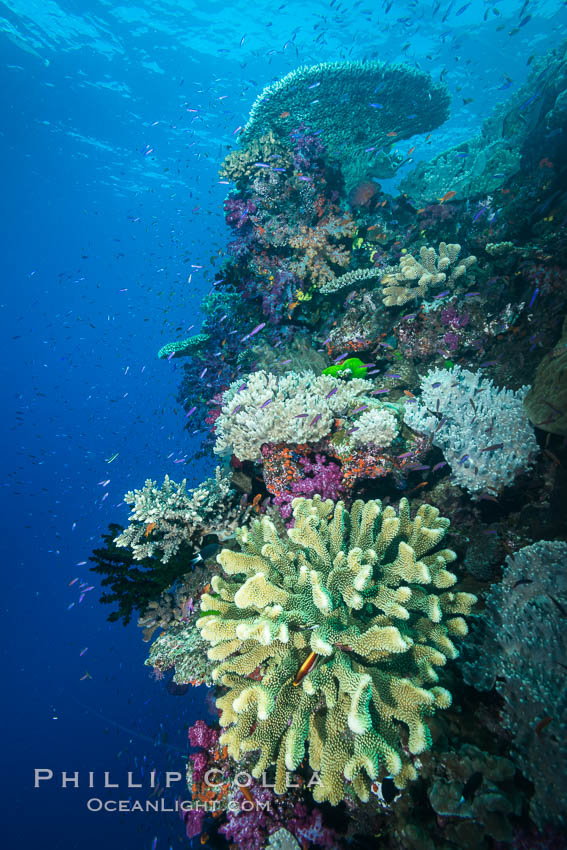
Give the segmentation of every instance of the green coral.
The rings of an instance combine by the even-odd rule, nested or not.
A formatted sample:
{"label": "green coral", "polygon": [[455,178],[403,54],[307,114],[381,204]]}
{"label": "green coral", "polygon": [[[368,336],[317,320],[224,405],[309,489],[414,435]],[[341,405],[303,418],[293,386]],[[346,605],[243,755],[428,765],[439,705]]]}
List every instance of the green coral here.
{"label": "green coral", "polygon": [[193,335],[182,340],[171,342],[163,346],[158,352],[158,359],[167,359],[171,356],[176,357],[186,356],[197,353],[205,344],[210,338],[209,334],[200,333]]}
{"label": "green coral", "polygon": [[[371,782],[388,772],[402,788],[417,772],[402,746],[399,732],[407,730],[409,753],[419,754],[430,746],[430,735],[424,717],[450,705],[451,694],[438,684],[437,668],[458,655],[452,639],[468,632],[462,615],[469,613],[476,597],[451,590],[457,579],[446,567],[457,557],[451,550],[438,548],[450,524],[434,506],[422,505],[412,520],[408,500],[401,499],[398,514],[392,506],[383,507],[380,501],[356,501],[348,513],[343,503],[316,498],[293,500],[295,525],[283,540],[267,516],[236,533],[242,552],[223,550],[217,558],[227,576],[212,578],[213,595],[202,595],[202,614],[220,610],[220,615],[201,617],[196,624],[211,646],[207,657],[220,662],[213,672],[214,680],[228,689],[217,701],[225,731],[221,739],[236,760],[245,752],[260,751],[252,772],[257,778],[271,765],[276,764],[276,793],[285,793],[286,770],[298,768],[308,743],[310,767],[319,773],[320,784],[314,789],[314,799],[338,804],[345,796],[348,782],[360,800],[368,800]],[[297,673],[313,652],[318,662],[302,679]]]}
{"label": "green coral", "polygon": [[261,136],[268,128],[282,137],[286,136],[302,122],[321,131],[321,137],[330,154],[340,161],[348,189],[369,173],[382,177],[393,177],[400,162],[388,152],[394,138],[396,146],[402,139],[433,130],[448,118],[450,98],[445,84],[432,82],[430,75],[404,65],[388,65],[378,61],[343,61],[299,67],[264,89],[254,103],[241,137],[246,143]]}
{"label": "green coral", "polygon": [[349,378],[365,378],[366,374],[367,366],[363,364],[359,358],[349,358],[336,364],[332,364],[332,365],[323,370],[322,374],[337,377],[340,373],[342,377]]}

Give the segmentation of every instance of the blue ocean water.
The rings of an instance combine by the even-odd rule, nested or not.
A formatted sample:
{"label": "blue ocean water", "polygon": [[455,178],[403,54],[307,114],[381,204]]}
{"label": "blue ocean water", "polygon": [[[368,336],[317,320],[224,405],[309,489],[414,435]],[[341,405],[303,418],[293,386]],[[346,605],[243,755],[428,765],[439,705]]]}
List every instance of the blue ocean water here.
{"label": "blue ocean water", "polygon": [[[228,233],[221,208],[227,187],[218,181],[218,168],[260,89],[300,65],[348,59],[407,63],[445,81],[453,98],[450,119],[427,141],[417,138],[414,164],[476,133],[489,111],[516,91],[526,80],[532,59],[561,43],[566,34],[567,8],[556,0],[488,2],[290,2],[277,4],[161,2],[116,5],[103,0],[17,0],[0,4],[1,144],[2,312],[4,415],[2,495],[4,658],[4,771],[7,789],[3,833],[4,846],[64,850],[110,847],[160,850],[189,844],[177,814],[95,814],[87,811],[89,770],[101,789],[105,770],[122,782],[128,771],[185,770],[187,725],[207,713],[203,689],[192,689],[185,697],[172,697],[144,665],[147,649],[134,625],[108,624],[87,559],[111,521],[126,522],[125,491],[178,471],[175,462],[197,451],[206,426],[200,421],[187,431],[185,412],[175,398],[181,377],[177,361],[157,361],[159,347],[200,327],[202,298],[209,292]],[[189,486],[195,486],[215,468],[211,456],[182,463]],[[34,789],[34,769],[53,770],[53,779]],[[79,788],[62,787],[62,773],[79,773]],[[403,171],[384,189],[393,190]]]}

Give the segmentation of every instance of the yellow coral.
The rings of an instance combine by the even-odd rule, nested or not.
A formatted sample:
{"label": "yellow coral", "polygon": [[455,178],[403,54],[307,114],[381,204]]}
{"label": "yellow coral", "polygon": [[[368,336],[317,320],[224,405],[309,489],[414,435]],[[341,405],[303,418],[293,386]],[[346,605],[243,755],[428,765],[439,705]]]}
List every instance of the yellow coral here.
{"label": "yellow coral", "polygon": [[407,728],[409,752],[418,754],[430,745],[430,735],[423,717],[449,705],[452,696],[438,684],[437,668],[458,654],[451,638],[467,633],[462,614],[468,613],[476,597],[451,590],[457,579],[446,567],[457,557],[451,550],[438,548],[450,523],[432,506],[422,505],[412,520],[408,501],[402,498],[398,512],[378,501],[355,502],[349,513],[343,503],[318,498],[293,500],[295,525],[283,540],[267,516],[237,534],[242,551],[223,550],[217,558],[227,577],[215,576],[212,581],[213,594],[204,594],[201,603],[203,615],[196,624],[210,645],[209,658],[221,660],[212,677],[228,690],[217,702],[224,731],[221,741],[236,760],[245,752],[260,751],[252,773],[257,777],[273,764],[276,768],[276,792],[285,792],[285,770],[294,770],[303,759],[307,743],[310,766],[320,774],[320,783],[314,790],[315,799],[336,804],[344,798],[347,784],[361,800],[368,800],[371,782],[389,772],[400,788],[415,775],[415,769],[400,745],[400,729]]}
{"label": "yellow coral", "polygon": [[382,277],[383,299],[385,306],[401,306],[416,297],[424,298],[431,287],[441,284],[454,288],[456,283],[476,261],[476,257],[471,255],[457,263],[461,249],[460,245],[440,242],[438,254],[433,247],[421,246],[419,260],[409,254],[402,255],[398,268],[392,269]]}

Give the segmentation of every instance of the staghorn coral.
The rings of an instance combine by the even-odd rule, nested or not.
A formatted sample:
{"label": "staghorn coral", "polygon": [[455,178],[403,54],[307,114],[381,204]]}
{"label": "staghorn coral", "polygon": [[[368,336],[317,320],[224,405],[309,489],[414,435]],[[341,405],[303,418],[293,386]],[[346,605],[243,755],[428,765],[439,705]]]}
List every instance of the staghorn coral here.
{"label": "staghorn coral", "polygon": [[240,137],[246,142],[259,137],[269,128],[282,136],[301,121],[318,129],[331,157],[339,159],[346,178],[347,192],[369,173],[384,177],[393,176],[399,163],[391,155],[379,153],[388,149],[391,141],[387,133],[396,132],[396,141],[433,130],[448,118],[449,94],[444,84],[434,83],[429,75],[405,65],[389,65],[376,61],[342,61],[297,68],[263,90],[253,104],[248,121]]}
{"label": "staghorn coral", "polygon": [[344,213],[340,218],[334,215],[330,215],[312,228],[302,224],[288,236],[288,244],[297,252],[303,252],[303,257],[296,259],[291,259],[288,264],[290,271],[302,281],[308,278],[313,286],[320,288],[336,277],[332,266],[347,267],[350,262],[350,252],[334,241],[353,237],[356,231],[356,225],[350,214]]}
{"label": "staghorn coral", "polygon": [[230,152],[223,161],[219,171],[220,178],[234,183],[239,188],[245,187],[255,178],[263,179],[263,171],[271,171],[265,165],[275,168],[288,168],[292,163],[292,156],[288,145],[276,137],[273,131],[269,131],[257,138],[252,139],[243,149]]}
{"label": "staghorn coral", "polygon": [[537,427],[547,432],[567,436],[567,316],[563,323],[562,336],[552,350],[544,356],[537,369],[532,386],[524,400],[524,407],[531,422]]}
{"label": "staghorn coral", "polygon": [[352,286],[356,286],[363,281],[370,280],[379,277],[384,273],[380,268],[372,268],[368,269],[355,269],[337,277],[332,278],[320,287],[321,294],[330,294]]}
{"label": "staghorn coral", "polygon": [[462,667],[465,680],[480,690],[487,690],[495,686],[505,701],[502,717],[503,726],[512,734],[514,757],[522,771],[534,783],[535,793],[531,803],[531,817],[540,828],[547,823],[565,825],[565,800],[567,792],[567,678],[565,664],[567,642],[564,624],[567,605],[567,543],[560,541],[539,541],[507,557],[501,584],[494,585],[487,599],[484,615],[477,618],[466,645]]}
{"label": "staghorn coral", "polygon": [[503,488],[512,484],[518,474],[531,468],[538,449],[533,431],[521,404],[529,387],[523,387],[516,391],[497,388],[479,372],[473,372],[454,365],[453,370],[433,369],[421,380],[421,400],[408,399],[405,406],[404,422],[418,433],[429,434],[434,445],[441,449],[452,470],[454,483],[464,488],[477,499],[487,492],[499,494]]}
{"label": "staghorn coral", "polygon": [[[314,797],[336,805],[345,797],[347,782],[359,798],[368,801],[371,781],[390,772],[400,788],[417,775],[409,754],[419,754],[430,746],[430,734],[423,717],[451,704],[450,692],[439,686],[437,668],[458,654],[452,639],[468,632],[462,614],[468,614],[477,598],[451,589],[457,579],[446,567],[457,557],[453,551],[438,548],[450,524],[433,506],[422,505],[412,520],[408,500],[401,499],[398,515],[392,506],[384,508],[380,501],[355,502],[349,514],[342,502],[323,501],[317,496],[312,500],[298,499],[293,502],[295,525],[282,540],[268,517],[237,533],[242,552],[222,551],[217,558],[227,577],[212,578],[213,595],[202,595],[199,628],[211,645],[209,658],[220,662],[213,672],[214,680],[229,690],[216,701],[225,731],[221,739],[236,760],[245,752],[260,751],[252,772],[257,778],[271,765],[276,764],[276,793],[284,793],[286,770],[294,770],[303,759],[307,741],[310,766],[320,774]],[[408,733],[407,750],[400,745],[400,729]]]}
{"label": "staghorn coral", "polygon": [[123,501],[134,506],[130,516],[130,525],[114,539],[117,546],[130,548],[136,560],[161,555],[161,561],[165,563],[176,554],[182,544],[197,547],[210,527],[215,527],[215,532],[226,535],[232,523],[241,515],[235,504],[236,493],[231,487],[230,476],[218,466],[214,478],[209,478],[192,491],[186,492],[186,478],[178,485],[166,475],[162,486],[158,489],[156,483],[148,478],[142,490],[127,491]]}
{"label": "staghorn coral", "polygon": [[456,283],[476,261],[476,257],[471,255],[457,263],[461,249],[461,245],[440,242],[438,254],[433,247],[421,247],[419,261],[409,253],[401,257],[398,269],[392,269],[382,276],[381,283],[383,287],[383,302],[385,306],[400,306],[415,298],[425,298],[431,287],[443,284],[453,289]]}
{"label": "staghorn coral", "polygon": [[282,376],[261,371],[249,374],[243,384],[240,380],[234,381],[224,395],[222,411],[215,423],[217,438],[214,450],[217,454],[234,453],[240,461],[260,459],[262,444],[283,442],[294,444],[317,441],[330,432],[335,416],[348,410],[357,400],[358,394],[372,389],[372,383],[362,379],[352,379],[346,382],[327,375],[316,376],[313,372],[288,373]]}

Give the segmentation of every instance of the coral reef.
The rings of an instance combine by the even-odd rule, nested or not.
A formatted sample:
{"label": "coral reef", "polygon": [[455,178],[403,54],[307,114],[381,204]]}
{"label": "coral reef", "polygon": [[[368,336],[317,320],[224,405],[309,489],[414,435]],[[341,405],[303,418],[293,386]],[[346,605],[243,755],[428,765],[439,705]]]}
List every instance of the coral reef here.
{"label": "coral reef", "polygon": [[458,262],[461,246],[457,244],[448,244],[441,241],[438,254],[434,248],[422,246],[419,261],[409,253],[401,257],[398,269],[389,270],[380,278],[383,288],[383,303],[387,306],[401,306],[413,299],[422,298],[429,294],[429,288],[443,284],[452,290],[469,269],[476,261],[476,257],[471,255]]}
{"label": "coral reef", "polygon": [[420,206],[432,201],[448,187],[462,199],[481,196],[493,192],[522,170],[529,150],[528,139],[535,133],[552,133],[564,124],[566,108],[566,73],[565,44],[546,56],[535,61],[528,81],[504,103],[498,105],[483,123],[481,133],[436,156],[432,160],[420,163],[402,182],[401,188]]}
{"label": "coral reef", "polygon": [[521,403],[529,388],[525,386],[516,392],[497,388],[479,372],[472,372],[455,365],[451,370],[433,369],[421,380],[421,400],[409,399],[405,404],[404,422],[417,432],[430,435],[433,444],[441,449],[452,470],[454,483],[464,488],[476,498],[486,495],[498,495],[503,488],[511,484],[519,473],[528,470],[533,463],[538,449],[534,434]]}
{"label": "coral reef", "polygon": [[[316,498],[293,501],[295,526],[287,532],[289,540],[281,540],[273,523],[266,517],[237,533],[242,552],[223,550],[217,558],[228,578],[212,577],[213,594],[204,594],[201,600],[202,617],[196,624],[210,644],[209,657],[220,662],[212,676],[229,691],[217,700],[225,730],[221,739],[235,760],[244,752],[261,750],[252,772],[255,777],[276,762],[276,792],[284,793],[286,772],[302,762],[307,741],[310,767],[319,772],[320,784],[314,789],[314,799],[338,804],[346,794],[346,782],[360,799],[368,800],[371,782],[389,772],[401,788],[417,774],[411,756],[423,752],[431,743],[424,717],[451,704],[451,694],[438,684],[437,668],[458,655],[451,637],[462,637],[468,629],[462,615],[470,612],[475,596],[451,590],[457,578],[445,567],[457,557],[451,550],[438,548],[450,524],[434,507],[423,505],[412,520],[408,500],[400,501],[399,513],[377,501],[355,502],[349,514],[342,505]],[[407,731],[407,746],[402,746],[399,730]],[[259,680],[250,676],[258,670]]]}
{"label": "coral reef", "polygon": [[466,645],[462,667],[466,681],[482,690],[494,687],[504,699],[502,724],[512,737],[514,759],[527,777],[534,783],[535,791],[531,806],[531,815],[536,825],[565,824],[565,798],[567,790],[567,677],[564,662],[567,650],[564,622],[567,609],[567,543],[540,541],[524,548],[507,558],[501,583],[494,585],[486,601],[486,610],[482,618],[477,618]]}

